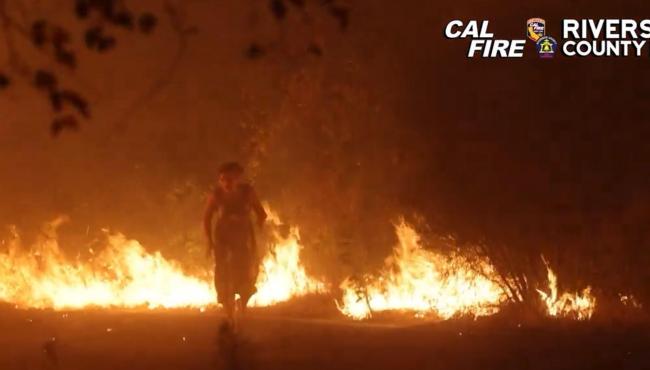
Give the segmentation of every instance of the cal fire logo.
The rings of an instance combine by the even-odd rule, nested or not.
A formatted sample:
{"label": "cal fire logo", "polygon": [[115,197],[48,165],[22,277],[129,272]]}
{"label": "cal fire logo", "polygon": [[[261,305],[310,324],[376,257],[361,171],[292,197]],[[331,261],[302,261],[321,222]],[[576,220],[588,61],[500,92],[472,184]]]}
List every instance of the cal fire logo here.
{"label": "cal fire logo", "polygon": [[[541,18],[531,18],[526,21],[526,36],[535,46],[530,50],[536,50],[540,58],[549,59],[560,53],[565,57],[642,57],[650,39],[650,19],[565,19],[561,21],[562,37],[559,42],[547,33],[547,22]],[[450,39],[471,39],[466,57],[497,58],[522,58],[526,39],[497,39],[489,29],[489,20],[472,20],[465,22],[461,20],[452,20],[445,26],[444,35]]]}
{"label": "cal fire logo", "polygon": [[541,38],[545,36],[546,28],[546,23],[544,19],[538,18],[532,18],[527,21],[527,31],[526,33],[528,38],[535,43]]}
{"label": "cal fire logo", "polygon": [[477,55],[484,58],[522,58],[525,44],[525,39],[512,40],[504,39],[494,39],[494,34],[488,31],[489,21],[485,20],[481,21],[471,20],[466,23],[460,20],[452,20],[447,25],[445,29],[445,36],[450,39],[460,39],[470,38],[471,40],[467,56],[468,58],[472,58]]}
{"label": "cal fire logo", "polygon": [[[495,39],[494,34],[488,31],[489,21],[485,20],[481,21],[471,20],[465,24],[460,20],[453,20],[447,24],[445,31],[445,36],[450,39],[463,38],[471,38],[467,56],[469,58],[473,58],[478,55],[483,58],[522,58],[526,39]],[[532,18],[527,20],[526,25],[526,36],[534,43],[540,57],[545,58],[550,58],[554,56],[556,52],[558,44],[556,40],[546,34],[546,21],[541,18]]]}
{"label": "cal fire logo", "polygon": [[529,39],[535,43],[538,54],[541,58],[551,58],[554,56],[557,49],[557,41],[553,38],[546,35],[546,21],[541,18],[532,18],[526,21],[526,34]]}

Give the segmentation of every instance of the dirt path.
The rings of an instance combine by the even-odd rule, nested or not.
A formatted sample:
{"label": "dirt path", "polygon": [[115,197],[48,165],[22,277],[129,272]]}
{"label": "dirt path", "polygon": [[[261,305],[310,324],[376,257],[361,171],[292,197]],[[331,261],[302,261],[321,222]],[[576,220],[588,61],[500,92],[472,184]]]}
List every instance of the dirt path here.
{"label": "dirt path", "polygon": [[598,327],[588,324],[556,324],[533,328],[496,325],[478,322],[425,323],[415,320],[363,323],[340,319],[307,318],[273,314],[272,310],[251,312],[238,337],[220,331],[221,315],[213,309],[203,313],[197,311],[139,312],[89,311],[65,313],[6,309],[0,311],[0,369],[70,369],[260,369],[449,369],[650,369],[650,336],[647,328]]}

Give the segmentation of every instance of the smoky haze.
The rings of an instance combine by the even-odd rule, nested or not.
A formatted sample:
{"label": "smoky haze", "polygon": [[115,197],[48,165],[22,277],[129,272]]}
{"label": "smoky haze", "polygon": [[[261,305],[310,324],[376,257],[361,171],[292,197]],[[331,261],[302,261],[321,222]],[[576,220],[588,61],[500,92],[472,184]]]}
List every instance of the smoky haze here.
{"label": "smoky haze", "polygon": [[[118,49],[108,55],[82,55],[85,63],[65,81],[89,93],[94,118],[79,129],[52,139],[48,130],[49,106],[25,85],[2,93],[0,133],[0,224],[16,224],[28,240],[38,233],[40,223],[63,213],[73,220],[62,231],[63,244],[74,254],[104,226],[120,232],[173,256],[202,252],[200,222],[204,198],[213,182],[218,164],[229,159],[243,162],[259,193],[287,222],[301,227],[308,267],[335,276],[376,268],[395,242],[391,223],[403,214],[425,231],[456,235],[460,241],[504,245],[516,255],[547,255],[573,287],[588,281],[603,288],[631,287],[646,297],[650,255],[648,251],[650,132],[647,116],[649,59],[573,59],[538,60],[528,43],[524,60],[466,60],[467,42],[443,38],[444,25],[451,19],[491,19],[491,31],[504,38],[523,38],[526,18],[546,17],[550,33],[559,36],[561,18],[634,16],[648,10],[640,1],[623,9],[591,2],[544,2],[544,11],[517,2],[495,5],[462,1],[445,4],[432,2],[358,1],[351,5],[350,26],[343,32],[335,20],[315,9],[309,26],[292,10],[280,25],[269,12],[265,3],[250,1],[187,1],[184,20],[197,28],[177,64],[178,37],[163,15],[156,33],[146,38],[121,37]],[[266,55],[254,61],[243,55],[251,41],[264,46]],[[161,3],[151,0],[138,5],[164,15]],[[322,57],[305,51],[312,41],[322,46]],[[74,22],[60,7],[46,10]]]}

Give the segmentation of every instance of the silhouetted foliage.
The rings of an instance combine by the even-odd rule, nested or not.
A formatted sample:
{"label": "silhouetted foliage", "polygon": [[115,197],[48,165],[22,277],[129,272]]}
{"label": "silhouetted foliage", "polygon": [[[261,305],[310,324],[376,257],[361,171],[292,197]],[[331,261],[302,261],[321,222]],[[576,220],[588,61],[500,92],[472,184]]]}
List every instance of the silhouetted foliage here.
{"label": "silhouetted foliage", "polygon": [[5,73],[0,73],[0,89],[3,89],[7,88],[10,84],[10,80],[7,75],[3,74]]}
{"label": "silhouetted foliage", "polygon": [[43,20],[37,20],[32,24],[31,31],[31,35],[32,41],[36,47],[41,47],[45,44],[46,40],[46,29],[47,23]]}
{"label": "silhouetted foliage", "polygon": [[261,46],[256,43],[251,43],[244,54],[250,59],[257,59],[263,56],[265,52],[264,53],[264,49]]}
{"label": "silhouetted foliage", "polygon": [[78,18],[83,19],[87,18],[89,14],[89,1],[76,1],[75,6],[75,12]]}
{"label": "silhouetted foliage", "polygon": [[[82,23],[81,34],[75,36],[72,28],[62,26],[49,17],[36,19],[24,26],[12,18],[6,1],[1,3],[0,10],[3,16],[5,30],[27,37],[32,46],[50,58],[56,64],[70,71],[76,70],[79,64],[84,62],[79,60],[79,47],[102,54],[108,53],[117,47],[119,42],[114,30],[119,29],[149,35],[156,29],[158,22],[157,16],[150,12],[135,12],[130,9],[127,1],[113,0],[75,0],[70,10],[78,21]],[[76,91],[65,85],[65,81],[57,76],[57,69],[42,65],[33,65],[20,59],[19,47],[9,51],[11,56],[20,60],[20,68],[16,67],[16,71],[9,71],[0,75],[0,89],[6,89],[10,84],[12,73],[27,79],[34,88],[42,92],[49,101],[55,115],[51,130],[56,136],[64,128],[78,128],[77,120],[72,123],[68,116],[59,118],[57,114],[71,114],[79,118],[90,118],[90,106],[82,91]],[[349,22],[349,9],[335,0],[315,0],[311,3],[306,0],[268,0],[268,11],[281,25],[292,13],[304,15],[299,18],[309,28],[313,17],[308,16],[310,11],[323,11],[326,17],[332,17],[338,24],[341,30],[347,29]],[[258,60],[272,52],[274,46],[252,41],[244,51],[244,56],[251,60]],[[171,18],[172,28],[183,38],[196,32],[196,28],[177,24],[178,13],[168,5],[166,9]],[[322,56],[323,50],[319,43],[312,41],[305,46],[305,55]],[[75,44],[81,39],[82,45]]]}
{"label": "silhouetted foliage", "polygon": [[322,48],[316,44],[314,43],[312,43],[308,46],[307,51],[310,53],[317,56],[322,56],[323,54]]}
{"label": "silhouetted foliage", "polygon": [[156,18],[153,14],[149,13],[145,13],[140,16],[138,23],[140,31],[147,34],[153,31],[157,23],[157,19]]}
{"label": "silhouetted foliage", "polygon": [[346,7],[335,5],[330,5],[329,10],[330,14],[338,21],[339,25],[342,30],[346,30],[349,24],[349,11]]}
{"label": "silhouetted foliage", "polygon": [[34,76],[34,85],[36,88],[50,92],[56,89],[58,83],[56,77],[51,73],[47,71],[41,70],[37,70]]}
{"label": "silhouetted foliage", "polygon": [[270,3],[270,7],[271,11],[275,17],[275,18],[279,20],[283,20],[286,16],[287,10],[286,5],[285,5],[283,0],[271,0]]}
{"label": "silhouetted foliage", "polygon": [[[114,27],[130,30],[135,30],[135,19],[137,19],[138,31],[143,34],[151,34],[157,25],[157,16],[148,12],[137,14],[130,10],[124,1],[112,0],[76,0],[72,10],[77,19],[87,25],[80,36],[70,34],[72,29],[60,25],[53,19],[36,19],[27,26],[12,18],[6,1],[1,3],[0,9],[7,38],[17,35],[26,36],[33,47],[46,55],[50,56],[54,63],[62,66],[69,70],[75,70],[80,62],[78,56],[78,46],[72,41],[80,39],[88,50],[104,53],[111,51],[117,46],[117,38],[112,32]],[[88,101],[81,92],[60,86],[64,83],[56,76],[55,68],[46,69],[41,66],[33,66],[21,57],[19,49],[9,42],[9,53],[12,60],[20,62],[11,73],[27,79],[34,88],[45,93],[55,115],[51,124],[51,132],[55,137],[64,130],[79,128],[78,117],[90,118],[90,109]],[[0,88],[8,88],[10,79],[9,74],[1,74],[0,79]]]}
{"label": "silhouetted foliage", "polygon": [[134,24],[133,17],[132,13],[131,13],[127,11],[121,11],[116,14],[113,18],[113,22],[115,25],[123,27],[130,30],[133,29]]}
{"label": "silhouetted foliage", "polygon": [[[345,31],[349,25],[349,8],[335,0],[320,0],[309,2],[306,0],[269,0],[268,5],[268,9],[272,17],[282,26],[287,18],[293,13],[301,15],[300,20],[309,30],[313,26],[312,21],[313,20],[312,13],[315,11],[323,12],[325,16],[333,18],[338,25],[341,31]],[[258,59],[271,52],[275,43],[271,43],[263,49],[257,42],[253,42],[244,52],[245,56],[250,59]],[[318,56],[322,56],[323,52],[322,47],[312,40],[305,48],[306,54]],[[261,49],[265,52],[260,53]],[[312,6],[308,6],[311,2]]]}
{"label": "silhouetted foliage", "polygon": [[76,131],[79,129],[79,125],[78,121],[76,117],[72,115],[67,115],[63,116],[55,117],[50,127],[50,131],[53,136],[57,136],[64,130],[69,130]]}
{"label": "silhouetted foliage", "polygon": [[86,118],[90,118],[90,114],[87,101],[77,93],[73,91],[67,90],[63,90],[58,92],[53,93],[61,103],[63,105],[69,105],[77,110],[77,112]]}
{"label": "silhouetted foliage", "polygon": [[290,3],[295,6],[299,8],[304,8],[305,4],[305,0],[289,0]]}

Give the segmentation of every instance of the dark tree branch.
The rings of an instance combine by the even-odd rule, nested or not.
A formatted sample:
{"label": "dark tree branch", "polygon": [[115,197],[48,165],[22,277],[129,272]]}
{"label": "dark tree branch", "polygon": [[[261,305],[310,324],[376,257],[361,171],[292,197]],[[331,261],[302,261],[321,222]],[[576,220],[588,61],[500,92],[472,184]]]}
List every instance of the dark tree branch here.
{"label": "dark tree branch", "polygon": [[187,25],[179,6],[167,1],[165,4],[165,10],[170,22],[171,27],[177,37],[177,46],[176,51],[168,66],[160,76],[150,86],[145,92],[132,103],[115,125],[118,131],[122,131],[126,128],[128,121],[142,109],[170,84],[186,52],[189,42],[189,38],[197,32],[196,28]]}

